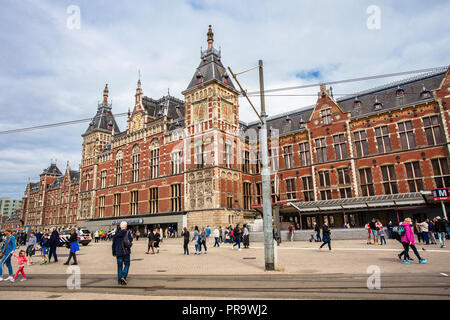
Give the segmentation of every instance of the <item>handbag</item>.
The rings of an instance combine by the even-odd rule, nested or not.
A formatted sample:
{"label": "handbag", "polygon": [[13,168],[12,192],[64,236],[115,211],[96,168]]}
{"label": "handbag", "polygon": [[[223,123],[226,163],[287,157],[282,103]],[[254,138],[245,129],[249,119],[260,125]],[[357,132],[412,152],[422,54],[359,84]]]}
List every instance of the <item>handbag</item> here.
{"label": "handbag", "polygon": [[8,241],[4,244],[2,252],[0,254],[0,260],[5,256],[5,252],[7,248],[9,242],[11,238],[11,235],[8,239]]}

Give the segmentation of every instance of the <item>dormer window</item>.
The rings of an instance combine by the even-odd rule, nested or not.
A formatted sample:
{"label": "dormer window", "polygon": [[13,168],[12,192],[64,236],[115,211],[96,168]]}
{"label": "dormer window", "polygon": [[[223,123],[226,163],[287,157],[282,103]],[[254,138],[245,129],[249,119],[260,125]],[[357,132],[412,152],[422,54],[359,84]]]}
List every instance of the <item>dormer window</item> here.
{"label": "dormer window", "polygon": [[197,78],[197,84],[201,83],[203,81],[203,77],[201,73],[199,71],[196,76]]}
{"label": "dormer window", "polygon": [[380,103],[376,97],[376,99],[374,105],[375,110],[381,110],[383,106],[381,102]]}
{"label": "dormer window", "polygon": [[322,123],[325,125],[331,124],[332,120],[332,117],[331,108],[329,108],[321,111]]}
{"label": "dormer window", "polygon": [[354,107],[357,108],[361,106],[361,102],[358,97],[355,97],[354,102]]}
{"label": "dormer window", "polygon": [[304,129],[305,128],[305,124],[303,118],[302,116],[299,123],[300,129]]}
{"label": "dormer window", "polygon": [[398,85],[396,92],[396,96],[398,97],[402,97],[404,94],[404,90],[399,86]]}
{"label": "dormer window", "polygon": [[290,116],[286,116],[286,123],[289,124],[293,121],[292,120]]}
{"label": "dormer window", "polygon": [[425,85],[423,84],[422,90],[421,93],[421,98],[424,99],[429,98],[431,97],[431,93],[430,91],[426,89]]}

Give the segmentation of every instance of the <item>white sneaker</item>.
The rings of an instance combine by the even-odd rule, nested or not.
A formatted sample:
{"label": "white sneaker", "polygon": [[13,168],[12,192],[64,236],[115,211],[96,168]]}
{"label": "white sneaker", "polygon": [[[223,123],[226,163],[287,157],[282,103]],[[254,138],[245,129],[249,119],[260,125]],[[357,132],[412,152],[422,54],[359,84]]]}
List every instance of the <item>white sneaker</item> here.
{"label": "white sneaker", "polygon": [[8,280],[12,282],[14,282],[14,278],[12,276],[8,276],[4,281],[8,281]]}
{"label": "white sneaker", "polygon": [[234,246],[231,246],[231,249],[234,249]]}
{"label": "white sneaker", "polygon": [[0,277],[0,282],[6,280],[2,278],[4,277]]}
{"label": "white sneaker", "polygon": [[242,251],[242,249],[240,247],[238,251]]}
{"label": "white sneaker", "polygon": [[19,281],[26,281],[28,279],[24,278]]}
{"label": "white sneaker", "polygon": [[12,278],[11,277],[10,282],[14,282],[16,281]]}

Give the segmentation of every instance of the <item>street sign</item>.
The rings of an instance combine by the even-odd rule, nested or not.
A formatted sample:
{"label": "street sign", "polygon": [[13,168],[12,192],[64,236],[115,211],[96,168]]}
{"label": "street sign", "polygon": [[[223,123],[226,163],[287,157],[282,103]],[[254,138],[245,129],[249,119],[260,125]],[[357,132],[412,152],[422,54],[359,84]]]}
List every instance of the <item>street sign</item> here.
{"label": "street sign", "polygon": [[434,191],[433,189],[433,193],[434,199],[435,201],[450,200],[450,193],[449,189],[435,189]]}

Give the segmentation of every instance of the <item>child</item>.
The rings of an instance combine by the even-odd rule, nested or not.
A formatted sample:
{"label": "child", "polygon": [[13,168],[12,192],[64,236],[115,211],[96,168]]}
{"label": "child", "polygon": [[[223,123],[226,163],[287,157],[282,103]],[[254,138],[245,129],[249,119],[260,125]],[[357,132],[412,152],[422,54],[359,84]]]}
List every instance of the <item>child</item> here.
{"label": "child", "polygon": [[383,245],[383,241],[386,246],[385,233],[383,227],[381,227],[379,231],[380,239],[380,245]]}
{"label": "child", "polygon": [[19,273],[23,273],[22,274],[23,279],[20,281],[24,281],[27,280],[24,271],[23,272],[25,264],[29,265],[29,262],[25,254],[27,253],[23,250],[20,250],[19,255],[18,255],[13,252],[12,255],[16,258],[18,259],[18,265],[19,267],[17,271],[13,280],[10,281],[13,282],[18,278]]}
{"label": "child", "polygon": [[311,239],[310,237],[309,242],[311,242],[315,241],[314,234],[311,234]]}
{"label": "child", "polygon": [[43,263],[42,261],[41,265],[48,265],[49,263],[48,255],[49,253],[49,237],[48,233],[46,233],[42,242],[42,246],[41,251],[42,249]]}

